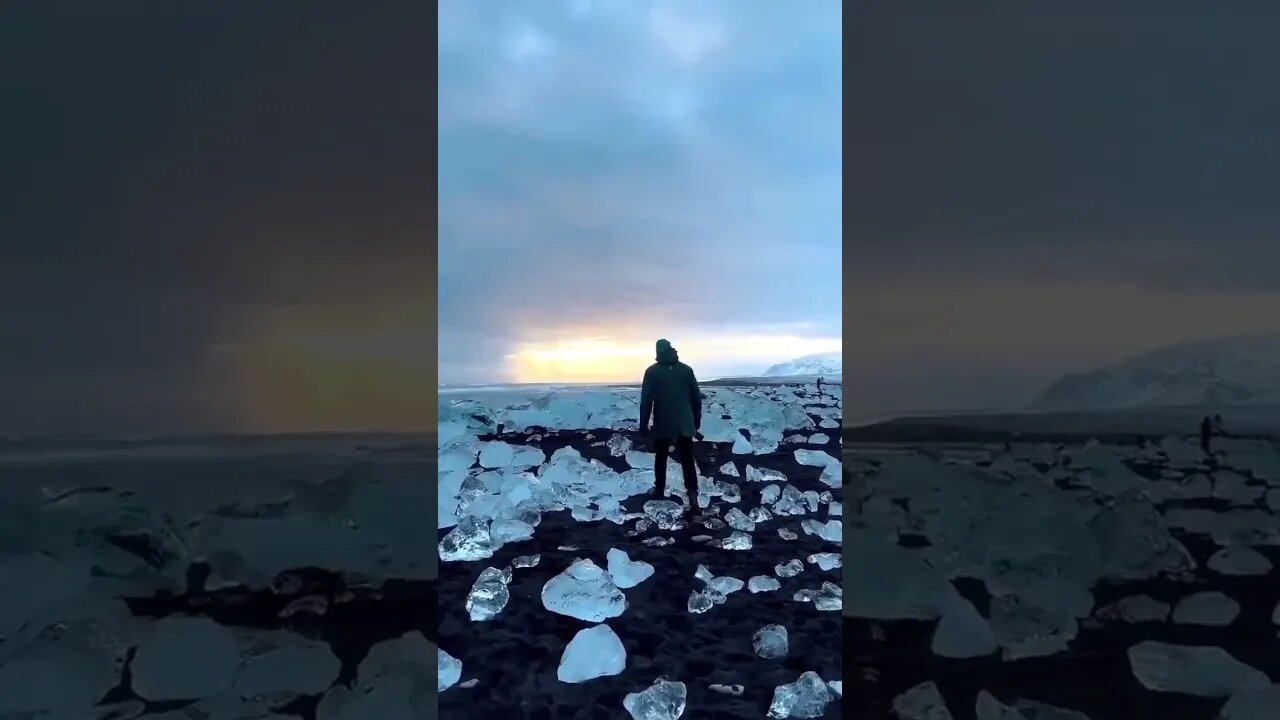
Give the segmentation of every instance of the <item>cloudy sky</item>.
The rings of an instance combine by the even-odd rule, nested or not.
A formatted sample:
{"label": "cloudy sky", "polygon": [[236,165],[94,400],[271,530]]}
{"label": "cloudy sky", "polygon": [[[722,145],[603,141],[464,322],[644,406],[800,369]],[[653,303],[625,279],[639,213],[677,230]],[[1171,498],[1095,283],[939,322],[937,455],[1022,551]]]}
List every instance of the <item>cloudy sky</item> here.
{"label": "cloudy sky", "polygon": [[431,81],[432,20],[428,3],[301,2],[85,2],[7,2],[0,5],[0,223],[0,433],[408,429],[434,426],[435,224]]}
{"label": "cloudy sky", "polygon": [[1028,3],[1001,0],[979,14],[961,2],[862,3],[846,19],[849,75],[843,93],[848,112],[843,288],[846,353],[846,381],[868,410],[1013,407],[1028,401],[1056,376],[1183,340],[1280,329],[1280,128],[1280,95],[1269,91],[1280,55],[1272,30],[1280,23],[1280,5],[1273,3],[1112,2]]}
{"label": "cloudy sky", "polygon": [[442,3],[439,12],[439,370],[442,383],[634,379],[651,360],[654,339],[668,337],[701,376],[762,372],[769,364],[809,353],[841,349],[841,46],[839,2],[556,0],[524,3],[477,0]]}

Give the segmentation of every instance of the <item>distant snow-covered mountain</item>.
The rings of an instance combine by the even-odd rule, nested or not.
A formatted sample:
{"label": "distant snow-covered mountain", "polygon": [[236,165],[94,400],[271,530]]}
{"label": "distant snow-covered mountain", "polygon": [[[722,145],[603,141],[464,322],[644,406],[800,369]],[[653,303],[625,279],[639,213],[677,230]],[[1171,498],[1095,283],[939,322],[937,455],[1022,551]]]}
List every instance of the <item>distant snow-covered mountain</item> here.
{"label": "distant snow-covered mountain", "polygon": [[1051,412],[1160,407],[1253,405],[1280,405],[1280,334],[1258,334],[1185,343],[1159,349],[1134,358],[1086,372],[1064,376],[1049,386],[1029,407],[1033,412]]}
{"label": "distant snow-covered mountain", "polygon": [[764,376],[769,377],[804,375],[840,375],[842,371],[842,352],[829,352],[809,355],[771,366],[765,371]]}

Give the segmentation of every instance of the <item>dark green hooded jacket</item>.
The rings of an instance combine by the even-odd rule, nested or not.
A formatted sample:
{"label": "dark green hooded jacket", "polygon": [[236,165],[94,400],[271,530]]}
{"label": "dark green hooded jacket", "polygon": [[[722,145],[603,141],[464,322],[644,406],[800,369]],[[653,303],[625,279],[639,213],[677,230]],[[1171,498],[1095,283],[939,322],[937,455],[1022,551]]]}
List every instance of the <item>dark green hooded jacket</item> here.
{"label": "dark green hooded jacket", "polygon": [[649,367],[644,374],[641,393],[641,428],[647,427],[652,413],[651,436],[662,439],[681,437],[692,437],[700,427],[701,415],[701,395],[694,373],[690,367],[679,361],[677,353],[670,345],[660,341],[657,362]]}

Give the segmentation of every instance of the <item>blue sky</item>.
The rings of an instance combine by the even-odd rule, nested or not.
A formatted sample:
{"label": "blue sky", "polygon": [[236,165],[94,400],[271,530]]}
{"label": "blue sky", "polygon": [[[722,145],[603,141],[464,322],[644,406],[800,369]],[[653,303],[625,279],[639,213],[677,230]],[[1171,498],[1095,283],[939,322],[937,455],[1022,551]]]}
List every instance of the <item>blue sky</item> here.
{"label": "blue sky", "polygon": [[839,349],[841,330],[841,11],[839,2],[642,2],[442,2],[439,12],[439,366],[441,382],[625,379],[651,361],[653,339],[668,337],[702,376],[759,372],[770,364],[810,352]]}

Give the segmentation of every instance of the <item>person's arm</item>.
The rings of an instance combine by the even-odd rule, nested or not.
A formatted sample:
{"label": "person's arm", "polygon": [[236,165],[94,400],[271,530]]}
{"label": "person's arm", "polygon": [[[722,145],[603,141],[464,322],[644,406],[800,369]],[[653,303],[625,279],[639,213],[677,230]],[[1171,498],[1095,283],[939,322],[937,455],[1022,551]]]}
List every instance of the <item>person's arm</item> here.
{"label": "person's arm", "polygon": [[645,372],[642,383],[640,403],[640,429],[643,433],[648,430],[653,401],[652,375],[651,368]]}
{"label": "person's arm", "polygon": [[701,418],[701,411],[702,407],[700,389],[695,375],[690,368],[689,373],[690,399],[694,420],[695,430],[700,430]]}

